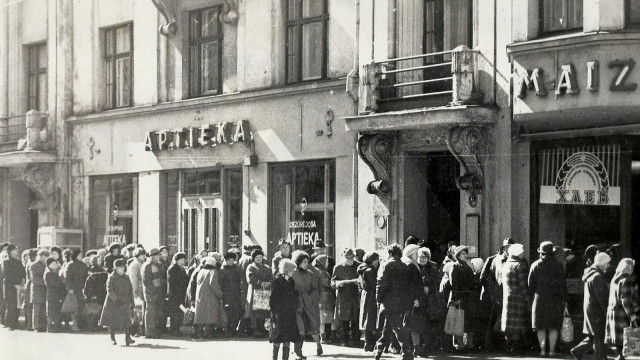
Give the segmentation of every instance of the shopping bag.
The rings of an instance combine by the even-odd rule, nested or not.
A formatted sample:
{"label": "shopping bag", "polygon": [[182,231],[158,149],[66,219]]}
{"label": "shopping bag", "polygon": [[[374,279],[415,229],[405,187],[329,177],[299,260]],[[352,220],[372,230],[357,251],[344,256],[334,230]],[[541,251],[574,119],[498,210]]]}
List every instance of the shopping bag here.
{"label": "shopping bag", "polygon": [[192,307],[190,308],[186,308],[184,312],[183,323],[184,326],[192,326],[194,323],[195,316],[195,312],[193,308]]}
{"label": "shopping bag", "polygon": [[635,357],[640,356],[640,328],[634,327],[626,327],[623,332],[623,356],[626,358],[631,357]]}
{"label": "shopping bag", "polygon": [[253,290],[252,309],[255,310],[263,310],[268,311],[270,310],[269,303],[271,292],[270,290]]}
{"label": "shopping bag", "polygon": [[574,338],[574,328],[572,320],[570,315],[567,309],[565,308],[564,316],[563,321],[561,332],[561,341],[564,343],[569,343],[573,342]]}
{"label": "shopping bag", "polygon": [[78,306],[76,297],[72,294],[67,294],[66,298],[64,300],[62,307],[62,313],[74,313],[78,311]]}
{"label": "shopping bag", "polygon": [[91,302],[86,303],[83,309],[83,315],[90,317],[96,316],[101,314],[102,308],[102,306],[98,304],[98,303],[94,301],[89,301]]}
{"label": "shopping bag", "polygon": [[418,333],[424,333],[426,330],[426,318],[416,314],[416,308],[414,308],[412,312],[404,315],[403,324],[405,328]]}
{"label": "shopping bag", "polygon": [[464,336],[464,310],[460,309],[459,307],[454,305],[450,305],[448,309],[445,325],[445,333],[451,335],[460,336]]}

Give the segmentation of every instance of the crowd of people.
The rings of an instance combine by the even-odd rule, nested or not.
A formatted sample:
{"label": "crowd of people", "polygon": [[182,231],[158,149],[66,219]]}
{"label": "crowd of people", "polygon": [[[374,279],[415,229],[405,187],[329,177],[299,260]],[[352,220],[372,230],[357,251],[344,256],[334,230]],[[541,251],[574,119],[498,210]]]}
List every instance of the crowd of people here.
{"label": "crowd of people", "polygon": [[[288,360],[291,342],[296,359],[304,359],[303,344],[306,339],[314,342],[317,356],[323,354],[322,344],[331,343],[364,348],[379,360],[384,352],[401,353],[404,360],[444,351],[466,352],[479,349],[517,354],[532,346],[531,338],[537,336],[541,356],[555,356],[560,331],[568,313],[566,271],[566,253],[546,240],[538,247],[539,258],[530,265],[524,256],[524,246],[508,238],[503,241],[498,253],[486,259],[470,258],[470,247],[451,245],[441,262],[431,254],[439,250],[414,237],[408,237],[403,248],[394,244],[382,252],[366,253],[359,249],[345,249],[338,264],[329,254],[322,240],[316,241],[311,251],[293,250],[290,244],[282,238],[269,266],[260,245],[248,245],[222,253],[203,251],[190,257],[180,251],[172,255],[166,246],[147,250],[140,244],[118,245],[86,252],[56,247],[24,250],[21,258],[15,244],[0,243],[0,277],[4,283],[0,300],[0,323],[10,330],[18,330],[20,310],[24,312],[26,329],[41,332],[109,330],[111,341],[116,344],[115,331],[124,331],[126,345],[134,343],[132,335],[156,339],[168,333],[178,337],[186,326],[194,328],[188,335],[197,338],[220,338],[234,336],[253,336],[273,342],[273,359]],[[622,360],[623,329],[636,324],[640,301],[634,270],[634,260],[591,247],[576,261],[583,273],[584,299],[583,310],[585,339],[570,351],[578,360],[592,349],[597,360],[606,359],[605,347],[609,344]],[[452,314],[463,314],[458,331],[451,331]]]}

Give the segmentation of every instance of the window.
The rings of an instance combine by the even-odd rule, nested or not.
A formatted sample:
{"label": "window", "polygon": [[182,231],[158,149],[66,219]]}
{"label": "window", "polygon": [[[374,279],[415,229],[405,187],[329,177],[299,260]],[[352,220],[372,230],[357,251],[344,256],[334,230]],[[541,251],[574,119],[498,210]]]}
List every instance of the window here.
{"label": "window", "polygon": [[189,86],[190,96],[194,97],[208,95],[218,94],[222,92],[222,39],[223,35],[222,28],[219,18],[220,12],[220,7],[214,7],[191,12],[189,18],[189,54],[190,58],[189,71]]}
{"label": "window", "polygon": [[46,43],[42,43],[38,44],[27,46],[28,60],[28,92],[28,101],[27,106],[28,110],[37,109],[38,111],[45,112],[47,111],[47,47]]}
{"label": "window", "polygon": [[540,13],[541,17],[540,22],[540,28],[542,33],[549,32],[554,32],[578,29],[582,28],[583,24],[583,0],[540,0]]}
{"label": "window", "polygon": [[91,179],[91,238],[89,246],[92,248],[107,247],[113,243],[127,244],[137,242],[137,176],[133,175]]}
{"label": "window", "polygon": [[626,0],[626,7],[625,11],[626,15],[626,27],[636,28],[640,28],[640,1],[636,0]]}
{"label": "window", "polygon": [[326,78],[326,52],[327,4],[326,0],[287,0],[286,45],[286,56],[285,60],[286,74],[286,83],[292,83]]}
{"label": "window", "polygon": [[132,24],[127,24],[105,29],[104,33],[105,37],[104,42],[105,46],[104,50],[105,62],[106,108],[119,108],[132,106],[132,63],[133,45]]}

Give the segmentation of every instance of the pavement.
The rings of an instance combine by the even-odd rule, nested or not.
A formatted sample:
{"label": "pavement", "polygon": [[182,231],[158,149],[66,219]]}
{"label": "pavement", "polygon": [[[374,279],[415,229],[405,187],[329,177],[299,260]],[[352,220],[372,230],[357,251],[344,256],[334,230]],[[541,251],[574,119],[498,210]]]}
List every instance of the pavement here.
{"label": "pavement", "polygon": [[[131,359],[140,360],[186,359],[245,360],[271,359],[271,346],[266,339],[240,338],[205,340],[193,340],[187,337],[177,338],[149,339],[134,337],[136,343],[128,347],[124,346],[124,334],[117,334],[118,345],[112,345],[107,332],[91,333],[42,333],[22,331],[9,331],[5,328],[0,328],[0,360],[28,360],[35,359],[58,360],[127,360]],[[327,345],[323,345],[325,354],[320,357],[315,356],[315,344],[306,342],[302,351],[310,360],[317,359],[333,360],[344,359],[373,359],[373,353],[364,353],[361,349]],[[490,354],[470,354],[468,355],[445,355],[430,357],[430,359],[458,359],[463,360],[480,359],[495,360],[510,359],[510,357]],[[384,354],[383,359],[401,359],[399,355]],[[518,357],[518,359],[542,359],[538,357]],[[290,359],[295,359],[291,354]],[[566,357],[555,359],[566,359]]]}

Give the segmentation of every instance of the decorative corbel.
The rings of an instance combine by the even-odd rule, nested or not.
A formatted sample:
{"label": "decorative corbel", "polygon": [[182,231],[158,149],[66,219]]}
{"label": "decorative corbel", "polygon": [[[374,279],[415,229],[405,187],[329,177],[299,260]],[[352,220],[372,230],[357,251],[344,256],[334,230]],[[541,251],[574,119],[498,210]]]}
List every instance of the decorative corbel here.
{"label": "decorative corbel", "polygon": [[452,154],[460,164],[463,173],[456,180],[456,186],[461,190],[470,192],[469,203],[473,208],[477,202],[477,193],[481,191],[483,187],[483,166],[478,155],[485,152],[486,142],[487,137],[485,129],[477,126],[457,126],[450,129],[447,140],[447,147]]}
{"label": "decorative corbel", "polygon": [[49,164],[42,164],[38,165],[30,164],[22,171],[22,178],[25,183],[35,194],[37,198],[37,203],[32,205],[32,208],[41,209],[46,209],[46,204],[51,197],[55,195],[55,181],[54,177],[55,175],[54,166]]}
{"label": "decorative corbel", "polygon": [[239,15],[238,11],[237,0],[224,0],[223,9],[220,15],[220,21],[221,21],[227,24],[236,24],[238,21]]}
{"label": "decorative corbel", "polygon": [[177,29],[176,11],[172,0],[152,0],[156,8],[160,11],[167,21],[167,23],[159,27],[159,33],[165,36],[173,35],[176,33]]}
{"label": "decorative corbel", "polygon": [[367,193],[379,195],[387,193],[391,190],[390,181],[392,152],[393,150],[393,137],[381,134],[365,134],[360,136],[358,143],[358,151],[360,156],[372,171],[375,179],[367,185]]}

